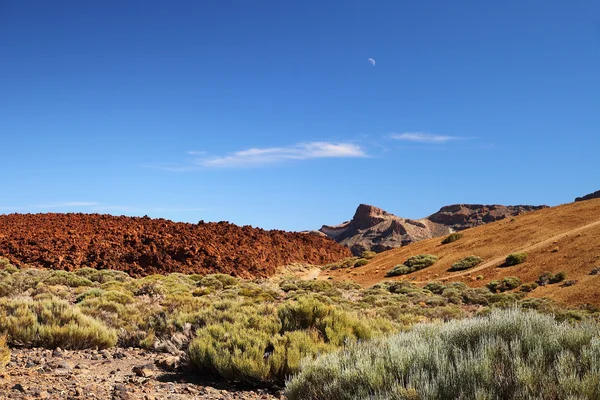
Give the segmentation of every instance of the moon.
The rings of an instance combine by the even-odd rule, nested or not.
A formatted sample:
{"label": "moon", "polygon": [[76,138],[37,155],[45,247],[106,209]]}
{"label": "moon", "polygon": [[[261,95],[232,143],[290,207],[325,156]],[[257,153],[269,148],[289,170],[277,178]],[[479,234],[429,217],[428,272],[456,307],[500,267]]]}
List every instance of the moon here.
{"label": "moon", "polygon": [[375,59],[371,58],[368,58],[368,60],[374,67],[376,64],[376,63]]}

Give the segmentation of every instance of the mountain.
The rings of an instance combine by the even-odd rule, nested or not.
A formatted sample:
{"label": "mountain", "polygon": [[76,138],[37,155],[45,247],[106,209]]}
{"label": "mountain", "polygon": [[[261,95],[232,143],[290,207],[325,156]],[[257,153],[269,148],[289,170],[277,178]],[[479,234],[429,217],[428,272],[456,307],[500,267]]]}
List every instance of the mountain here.
{"label": "mountain", "polygon": [[335,226],[324,225],[319,231],[335,240],[339,243],[351,249],[353,255],[359,255],[366,250],[381,252],[422,240],[443,235],[511,217],[527,212],[539,210],[548,206],[536,206],[522,205],[512,206],[469,204],[459,204],[442,207],[439,211],[425,218],[417,220],[401,218],[376,207],[364,204],[360,204],[351,220]]}
{"label": "mountain", "polygon": [[594,199],[599,198],[600,198],[600,190],[594,192],[581,197],[577,197],[575,200],[575,202],[577,202]]}
{"label": "mountain", "polygon": [[248,226],[241,227],[226,222],[189,224],[160,219],[76,213],[65,214],[50,213],[46,214],[16,214],[0,215],[0,255],[19,265],[27,264],[37,267],[71,270],[82,267],[107,268],[125,271],[135,276],[172,272],[193,273],[224,273],[246,278],[271,276],[277,267],[297,262],[322,265],[350,255],[349,250],[328,238],[310,234],[275,230],[268,231]]}
{"label": "mountain", "polygon": [[[480,287],[509,276],[518,277],[524,284],[533,282],[546,272],[554,274],[563,272],[567,275],[562,282],[539,287],[526,295],[536,297],[548,297],[566,305],[580,305],[591,304],[600,307],[600,199],[578,202],[547,208],[462,231],[462,237],[451,243],[441,245],[441,238],[428,239],[376,255],[366,266],[329,271],[321,278],[326,279],[328,275],[341,280],[351,279],[367,287],[382,280],[402,279],[423,283],[434,280],[467,282],[471,286]],[[431,266],[408,274],[390,278],[385,276],[392,267],[405,262],[408,258],[420,254],[432,254],[440,259]],[[483,261],[475,267],[459,272],[448,271],[453,264],[471,255],[479,256]],[[505,266],[505,259],[510,253],[527,252],[527,261],[515,266]]]}

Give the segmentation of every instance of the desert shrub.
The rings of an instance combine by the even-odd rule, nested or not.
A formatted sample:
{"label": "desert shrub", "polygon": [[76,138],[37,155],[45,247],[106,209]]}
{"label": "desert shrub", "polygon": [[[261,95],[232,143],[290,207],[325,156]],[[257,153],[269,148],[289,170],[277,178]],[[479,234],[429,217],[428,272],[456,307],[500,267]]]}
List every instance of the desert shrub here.
{"label": "desert shrub", "polygon": [[457,304],[461,304],[462,302],[462,296],[460,290],[455,288],[448,288],[443,291],[442,296],[447,299],[450,303]]}
{"label": "desert shrub", "polygon": [[446,287],[443,283],[439,282],[428,282],[423,288],[423,289],[428,290],[435,294],[442,294]]}
{"label": "desert shrub", "polygon": [[375,257],[377,253],[373,251],[366,250],[362,252],[361,257],[362,258],[367,259],[371,259]]}
{"label": "desert shrub", "polygon": [[117,333],[94,318],[84,315],[77,307],[61,300],[36,301],[24,300],[12,300],[2,299],[0,303],[0,328],[7,336],[9,342],[19,346],[52,348],[59,347],[69,349],[102,348],[115,346],[117,339]]}
{"label": "desert shrub", "polygon": [[438,260],[438,257],[430,254],[419,254],[421,255],[414,256],[407,259],[403,264],[415,271],[423,269],[432,265]]}
{"label": "desert shrub", "polygon": [[334,270],[342,268],[348,268],[352,267],[359,258],[360,257],[349,257],[334,263],[328,264],[323,267],[325,269],[329,269]]}
{"label": "desert shrub", "polygon": [[93,282],[96,282],[101,284],[112,281],[123,282],[127,282],[133,280],[126,272],[114,270],[110,270],[106,269],[100,270],[93,269],[93,268],[86,267],[75,271],[74,274],[81,277],[85,278]]}
{"label": "desert shrub", "polygon": [[451,233],[451,234],[447,236],[442,240],[441,244],[448,244],[458,240],[464,236],[460,233]]}
{"label": "desert shrub", "polygon": [[400,264],[395,266],[387,272],[385,276],[388,277],[392,277],[407,274],[411,272],[412,272],[410,268],[403,264]]}
{"label": "desert shrub", "polygon": [[103,290],[99,288],[94,288],[82,293],[76,297],[75,301],[76,303],[80,303],[81,302],[87,298],[100,297],[104,291],[105,290]]}
{"label": "desert shrub", "polygon": [[9,363],[10,359],[10,350],[7,344],[6,337],[7,336],[1,336],[0,339],[0,370],[1,370]]}
{"label": "desert shrub", "polygon": [[358,259],[354,264],[355,269],[357,267],[367,265],[369,262],[370,261],[364,258],[360,258],[362,259]]}
{"label": "desert shrub", "polygon": [[443,297],[437,296],[433,296],[435,297],[428,298],[425,302],[426,305],[430,307],[439,307],[444,306],[448,304],[448,300]]}
{"label": "desert shrub", "polygon": [[459,271],[468,269],[473,267],[477,265],[482,262],[482,258],[473,255],[465,258],[453,264],[449,270],[447,271]]}
{"label": "desert shrub", "polygon": [[297,290],[300,288],[295,283],[289,282],[282,282],[280,285],[281,290],[285,291],[283,292],[288,292]]}
{"label": "desert shrub", "polygon": [[567,276],[566,272],[562,271],[561,271],[557,273],[556,273],[550,283],[557,283],[565,280],[566,276]]}
{"label": "desert shrub", "polygon": [[422,254],[408,258],[403,264],[396,265],[386,273],[386,277],[390,277],[402,275],[410,273],[419,270],[423,269],[432,265],[438,260],[438,257],[428,254]]}
{"label": "desert shrub", "polygon": [[512,266],[520,264],[526,261],[527,257],[527,253],[513,253],[509,255],[508,255],[505,260],[504,266]]}
{"label": "desert shrub", "polygon": [[62,285],[72,287],[89,286],[93,286],[93,282],[88,279],[66,271],[51,271],[41,280],[47,285]]}
{"label": "desert shrub", "polygon": [[514,289],[521,285],[521,280],[516,277],[509,277],[511,276],[503,278],[501,281],[495,280],[490,282],[487,286],[489,290],[495,293],[498,292],[503,292]]}
{"label": "desert shrub", "polygon": [[544,286],[550,284],[554,284],[563,281],[566,277],[566,272],[562,271],[555,274],[553,274],[550,272],[546,272],[539,276],[538,280],[535,282],[540,286]]}
{"label": "desert shrub", "polygon": [[343,350],[320,356],[316,360],[306,362],[300,373],[287,382],[286,395],[289,400],[378,399],[526,399],[595,399],[600,398],[600,372],[597,361],[600,357],[600,344],[597,325],[572,325],[557,322],[552,317],[513,309],[493,312],[486,316],[440,324],[422,324],[407,332],[350,346]]}
{"label": "desert shrub", "polygon": [[522,285],[520,289],[523,292],[530,292],[534,290],[538,287],[538,284],[534,282],[530,282],[532,283],[524,284]]}
{"label": "desert shrub", "polygon": [[590,275],[596,275],[600,274],[600,267],[596,267],[594,268],[590,271]]}
{"label": "desert shrub", "polygon": [[566,280],[568,281],[564,281],[564,283],[560,286],[564,287],[567,287],[575,285],[577,282],[577,280]]}
{"label": "desert shrub", "polygon": [[478,288],[474,289],[469,289],[462,291],[462,300],[464,304],[475,305],[482,305],[487,306],[490,302],[489,296],[491,292],[486,288]]}

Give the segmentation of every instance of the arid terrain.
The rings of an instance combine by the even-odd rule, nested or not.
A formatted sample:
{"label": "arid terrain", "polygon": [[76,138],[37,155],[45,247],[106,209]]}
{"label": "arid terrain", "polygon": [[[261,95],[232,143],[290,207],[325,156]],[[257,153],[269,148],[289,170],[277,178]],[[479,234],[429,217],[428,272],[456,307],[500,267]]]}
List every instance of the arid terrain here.
{"label": "arid terrain", "polygon": [[359,256],[364,250],[382,252],[422,240],[440,236],[511,217],[521,214],[546,208],[548,206],[539,206],[519,205],[515,206],[468,204],[456,204],[443,207],[437,212],[425,218],[416,220],[399,217],[374,206],[360,204],[351,220],[335,226],[324,225],[319,231],[351,249],[354,255]]}
{"label": "arid terrain", "polygon": [[[423,283],[434,280],[468,282],[469,286],[482,287],[492,281],[508,276],[516,276],[524,283],[536,281],[544,272],[565,272],[570,285],[557,284],[538,287],[527,295],[535,297],[547,297],[568,305],[592,304],[600,307],[600,276],[591,271],[600,266],[600,199],[592,199],[544,209],[505,219],[486,225],[461,231],[463,237],[453,243],[441,244],[441,238],[433,238],[379,254],[366,265],[355,268],[339,269],[322,274],[321,278],[332,276],[336,279],[350,279],[367,287],[385,279],[406,280]],[[402,263],[410,257],[421,254],[431,254],[439,257],[439,261],[427,268],[397,277],[386,278],[386,273],[394,266]],[[458,272],[448,271],[452,264],[471,255],[482,257],[482,263],[473,268]],[[505,257],[514,252],[524,252],[528,254],[527,260],[521,264],[503,268]]]}
{"label": "arid terrain", "polygon": [[248,226],[241,227],[227,222],[188,224],[159,219],[91,214],[18,214],[0,215],[0,255],[19,265],[27,264],[36,267],[69,270],[85,267],[121,270],[135,276],[174,272],[207,274],[219,272],[247,278],[271,276],[278,266],[299,262],[314,264],[324,264],[349,255],[349,250],[327,238],[311,234],[295,233],[274,230],[268,231]]}
{"label": "arid terrain", "polygon": [[45,399],[52,400],[75,399],[120,400],[160,400],[164,399],[179,400],[187,399],[242,400],[272,400],[280,398],[279,391],[226,385],[213,378],[200,379],[185,368],[179,369],[172,361],[175,357],[168,355],[162,355],[138,349],[74,350],[51,349],[33,349],[13,350],[10,362],[2,373],[0,381],[0,399]]}

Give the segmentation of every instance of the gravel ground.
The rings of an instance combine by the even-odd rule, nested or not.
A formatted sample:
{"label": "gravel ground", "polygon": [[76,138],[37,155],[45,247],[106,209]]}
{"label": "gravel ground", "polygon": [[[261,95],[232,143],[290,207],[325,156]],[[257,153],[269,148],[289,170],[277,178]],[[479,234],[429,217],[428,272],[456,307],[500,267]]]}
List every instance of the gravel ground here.
{"label": "gravel ground", "polygon": [[150,352],[138,349],[117,349],[101,350],[103,351],[90,350],[70,351],[58,349],[54,350],[38,349],[12,349],[11,361],[0,375],[0,399],[92,399],[137,400],[219,399],[264,400],[285,399],[280,391],[261,389],[232,387],[211,379],[198,377],[198,372],[186,372],[178,357]]}

